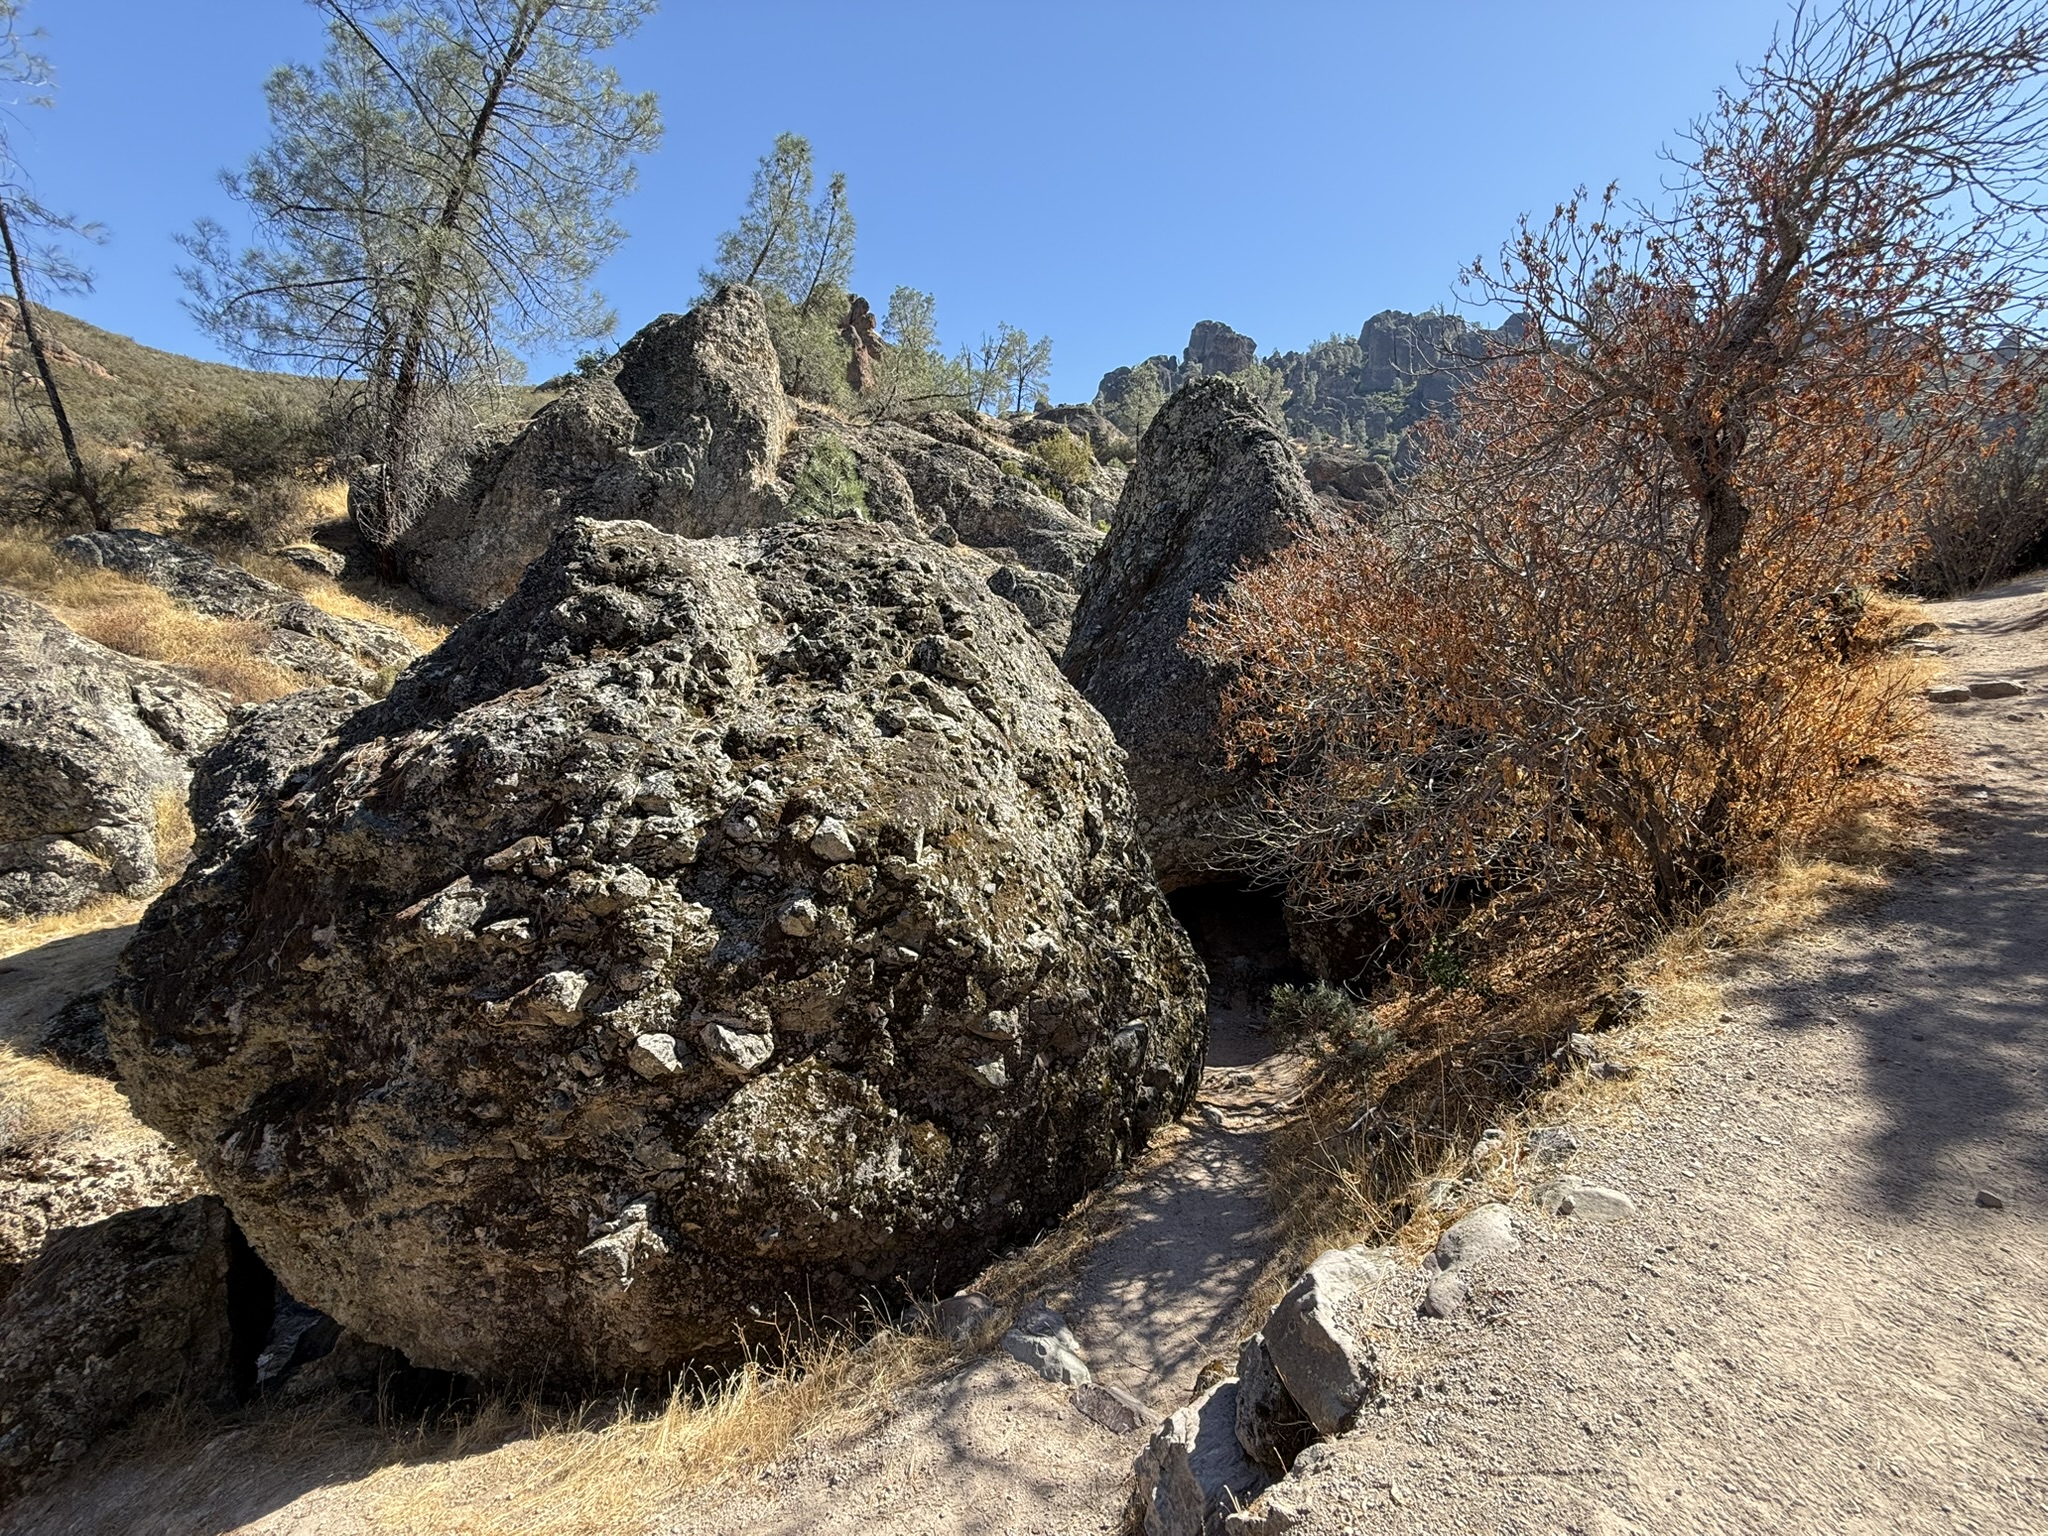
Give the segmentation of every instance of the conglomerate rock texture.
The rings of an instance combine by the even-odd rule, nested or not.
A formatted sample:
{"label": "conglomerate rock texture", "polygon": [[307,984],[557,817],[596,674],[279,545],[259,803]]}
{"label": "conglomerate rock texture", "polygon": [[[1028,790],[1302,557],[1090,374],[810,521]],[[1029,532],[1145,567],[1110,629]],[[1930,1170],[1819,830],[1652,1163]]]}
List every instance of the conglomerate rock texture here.
{"label": "conglomerate rock texture", "polygon": [[955,550],[855,522],[784,526],[738,538],[682,540],[636,522],[577,522],[565,529],[507,602],[470,620],[374,706],[291,721],[264,715],[209,759],[240,788],[199,788],[201,843],[192,870],[145,918],[105,1007],[114,1055],[139,1113],[190,1149],[290,1293],[418,1362],[496,1377],[542,1372],[614,1381],[709,1358],[797,1316],[847,1315],[869,1295],[955,1286],[1003,1244],[1030,1237],[1186,1105],[1204,1053],[1203,971],[1149,875],[1114,741],[1012,609]]}
{"label": "conglomerate rock texture", "polygon": [[143,895],[161,876],[160,822],[167,806],[182,802],[190,776],[189,759],[216,739],[227,725],[228,700],[170,668],[116,653],[73,632],[34,601],[0,590],[0,919],[71,911],[102,895]]}
{"label": "conglomerate rock texture", "polygon": [[1225,772],[1219,733],[1219,683],[1211,669],[1184,649],[1195,599],[1217,599],[1239,568],[1281,549],[1318,514],[1318,505],[1288,442],[1247,392],[1229,378],[1204,378],[1174,394],[1147,430],[1109,532],[1085,578],[1063,664],[1068,676],[1104,716],[1127,753],[1140,833],[1166,890],[1210,881],[1228,840],[1218,815],[1245,786],[1242,772]]}

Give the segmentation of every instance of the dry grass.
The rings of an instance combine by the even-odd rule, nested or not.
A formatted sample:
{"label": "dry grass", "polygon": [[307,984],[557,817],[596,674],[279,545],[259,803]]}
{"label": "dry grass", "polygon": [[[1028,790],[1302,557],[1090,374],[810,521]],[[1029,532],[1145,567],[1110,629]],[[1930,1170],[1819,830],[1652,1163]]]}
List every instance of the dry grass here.
{"label": "dry grass", "polygon": [[125,1099],[111,1081],[76,1073],[41,1055],[0,1042],[0,1157],[28,1150],[44,1151],[74,1143],[110,1144],[130,1136],[152,1137],[135,1119]]}
{"label": "dry grass", "polygon": [[0,960],[65,938],[136,922],[151,898],[107,896],[74,911],[35,918],[0,920]]}
{"label": "dry grass", "polygon": [[[1364,1242],[1387,1243],[1419,1256],[1433,1246],[1443,1227],[1477,1204],[1515,1198],[1531,1180],[1521,1154],[1526,1126],[1599,1123],[1626,1111],[1645,1080],[1665,1069],[1660,1041],[1707,1024],[1722,1010],[1722,979],[1731,962],[1883,895],[1893,870],[1925,844],[1912,780],[1899,779],[1796,851],[1736,882],[1697,919],[1666,929],[1618,968],[1568,963],[1569,953],[1597,953],[1583,944],[1509,957],[1488,967],[1466,987],[1412,992],[1379,1004],[1374,1018],[1403,1042],[1369,1075],[1326,1060],[1304,1114],[1277,1133],[1269,1168],[1283,1239],[1258,1288],[1261,1301],[1271,1301],[1315,1252]],[[1626,1059],[1628,1077],[1601,1077],[1557,1052],[1571,1033],[1607,1029],[1624,1017],[1627,1025],[1599,1036],[1610,1059]],[[1482,1130],[1502,1133],[1475,1162]]]}
{"label": "dry grass", "polygon": [[0,582],[46,603],[72,630],[116,651],[175,667],[242,703],[277,698],[302,686],[300,679],[255,654],[266,633],[260,625],[214,619],[183,607],[156,588],[106,570],[81,566],[62,557],[46,541],[19,533],[0,536]]}

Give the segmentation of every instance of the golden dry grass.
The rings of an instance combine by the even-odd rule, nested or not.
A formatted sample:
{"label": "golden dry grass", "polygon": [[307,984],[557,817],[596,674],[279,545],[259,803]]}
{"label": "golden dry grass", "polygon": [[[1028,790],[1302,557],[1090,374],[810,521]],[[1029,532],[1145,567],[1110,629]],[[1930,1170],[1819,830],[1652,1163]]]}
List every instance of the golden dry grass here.
{"label": "golden dry grass", "polygon": [[34,918],[0,920],[0,960],[63,939],[111,927],[135,923],[151,898],[107,896],[70,912]]}
{"label": "golden dry grass", "polygon": [[260,625],[215,619],[181,606],[159,589],[106,570],[80,566],[60,556],[49,543],[25,534],[0,535],[0,582],[40,600],[77,633],[125,654],[170,665],[244,703],[276,698],[303,685],[298,678],[255,654],[266,633]]}

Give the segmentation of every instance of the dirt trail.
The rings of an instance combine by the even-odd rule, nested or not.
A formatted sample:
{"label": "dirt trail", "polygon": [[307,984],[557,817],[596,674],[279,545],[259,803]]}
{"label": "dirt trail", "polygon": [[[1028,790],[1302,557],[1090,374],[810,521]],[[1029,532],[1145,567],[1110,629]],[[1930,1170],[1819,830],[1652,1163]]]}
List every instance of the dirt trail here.
{"label": "dirt trail", "polygon": [[1696,1038],[1660,1041],[1669,1056],[1624,1126],[1583,1140],[1573,1171],[1628,1190],[1643,1206],[1639,1220],[1602,1229],[1532,1218],[1527,1247],[1502,1274],[1477,1323],[1440,1326],[1404,1376],[1405,1399],[1365,1429],[1307,1457],[1290,1496],[1308,1512],[1299,1536],[1352,1532],[2043,1532],[2048,1525],[2048,785],[2048,580],[2036,578],[1936,609],[1953,681],[2022,680],[2026,696],[1939,708],[1956,767],[1936,806],[1940,846],[1875,913],[1837,921],[1757,959],[1727,990],[1728,1012]]}

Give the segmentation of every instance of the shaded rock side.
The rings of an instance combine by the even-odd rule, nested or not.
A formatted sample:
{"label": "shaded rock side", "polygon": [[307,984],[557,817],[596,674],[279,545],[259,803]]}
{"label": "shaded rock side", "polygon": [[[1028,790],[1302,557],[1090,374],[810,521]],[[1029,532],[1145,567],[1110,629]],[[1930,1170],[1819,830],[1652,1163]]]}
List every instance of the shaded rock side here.
{"label": "shaded rock side", "polygon": [[[236,1382],[231,1286],[236,1279],[232,1235],[224,1206],[212,1196],[198,1196],[179,1204],[138,1209],[55,1235],[0,1305],[0,1503],[73,1462],[101,1436],[131,1421],[141,1410],[184,1393],[202,1402],[233,1400]],[[258,1297],[262,1320],[269,1316],[268,1294]]]}
{"label": "shaded rock side", "polygon": [[1069,676],[1104,716],[1127,753],[1142,836],[1166,890],[1204,881],[1224,848],[1218,810],[1243,789],[1244,774],[1225,772],[1218,736],[1218,683],[1211,671],[1182,648],[1195,598],[1218,598],[1236,571],[1286,545],[1291,527],[1309,521],[1316,505],[1294,453],[1251,396],[1232,380],[1200,379],[1171,398],[1147,430],[1106,539],[1084,579],[1063,664]]}
{"label": "shaded rock side", "polygon": [[418,657],[419,649],[397,632],[384,625],[329,614],[288,589],[178,540],[134,528],[76,534],[60,542],[59,551],[80,564],[103,568],[159,588],[179,602],[209,617],[253,624],[269,631],[259,639],[255,652],[274,665],[317,683],[371,689]]}
{"label": "shaded rock side", "polygon": [[189,780],[188,759],[219,736],[227,724],[227,700],[169,668],[122,655],[72,632],[39,604],[0,590],[0,919],[71,911],[102,895],[143,895],[160,879],[159,818],[182,803]]}
{"label": "shaded rock side", "polygon": [[790,525],[739,539],[684,541],[639,523],[580,521],[564,531],[508,602],[473,619],[301,767],[272,766],[282,796],[263,815],[207,817],[193,870],[147,915],[105,1006],[113,1051],[138,1112],[190,1148],[291,1293],[418,1363],[488,1375],[644,1375],[730,1351],[737,1335],[856,1310],[873,1290],[945,1292],[1105,1178],[1188,1102],[1203,1054],[1202,969],[1148,875],[1113,740],[1020,621],[953,552],[864,524]]}
{"label": "shaded rock side", "polygon": [[469,610],[504,598],[560,528],[577,516],[643,520],[663,530],[694,537],[734,533],[780,520],[786,498],[775,473],[795,421],[759,297],[750,289],[729,286],[686,314],[661,316],[633,336],[609,363],[542,409],[523,428],[480,452],[460,487],[440,499],[398,543],[408,581],[429,598]]}
{"label": "shaded rock side", "polygon": [[1150,1536],[1221,1536],[1226,1518],[1250,1502],[1269,1482],[1266,1473],[1246,1457],[1236,1435],[1239,1382],[1227,1379],[1164,1420],[1134,1464],[1134,1485],[1125,1528]]}

